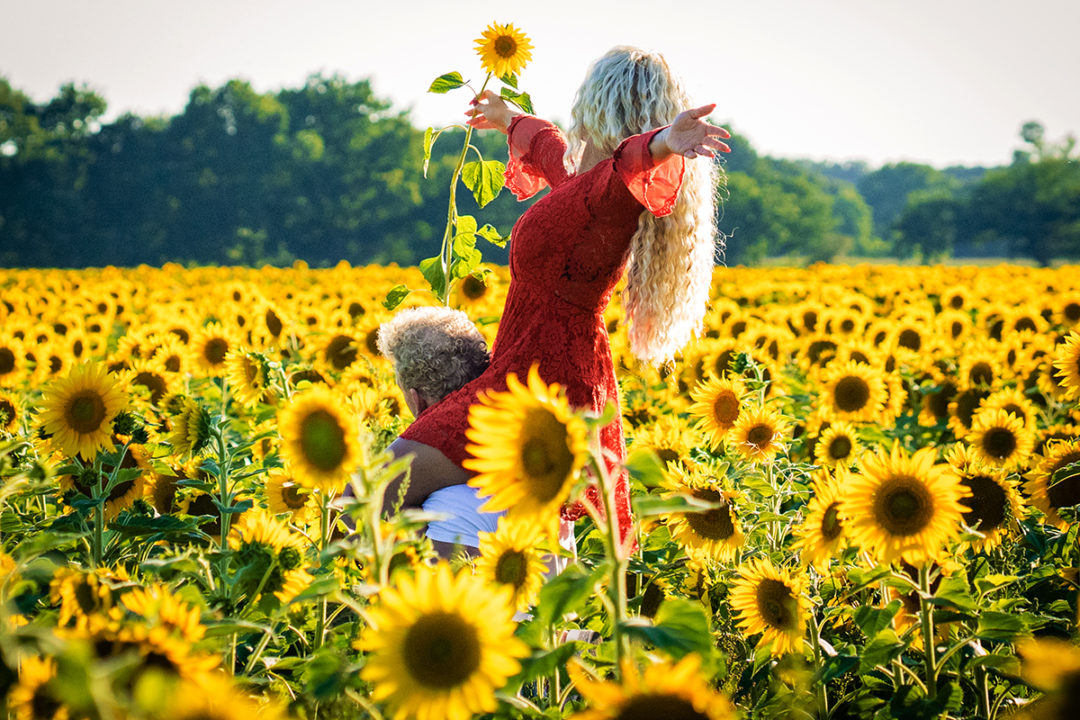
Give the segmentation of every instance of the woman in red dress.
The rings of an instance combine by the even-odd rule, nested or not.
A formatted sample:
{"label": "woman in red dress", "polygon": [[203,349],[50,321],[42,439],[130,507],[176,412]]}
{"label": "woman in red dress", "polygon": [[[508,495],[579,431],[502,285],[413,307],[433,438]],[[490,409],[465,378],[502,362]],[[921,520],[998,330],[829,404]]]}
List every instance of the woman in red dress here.
{"label": "woman in red dress", "polygon": [[[471,474],[461,467],[466,457],[468,410],[481,391],[505,391],[507,374],[513,373],[523,380],[535,363],[543,381],[564,386],[570,406],[600,411],[620,398],[603,314],[617,283],[629,266],[623,297],[630,323],[631,349],[638,358],[650,363],[666,363],[700,329],[708,297],[716,249],[715,208],[717,166],[711,161],[687,162],[730,150],[721,140],[729,133],[702,120],[715,106],[693,107],[662,56],[619,46],[596,62],[576,95],[568,137],[550,122],[515,112],[489,90],[472,102],[469,124],[478,129],[496,129],[508,135],[509,157],[505,182],[520,201],[549,186],[552,191],[528,210],[513,227],[509,258],[511,282],[487,372],[423,412],[391,447],[395,455],[414,455],[405,506],[419,506],[428,495],[443,487],[466,482]],[[616,484],[616,509],[623,536],[631,526],[628,481],[621,465],[626,449],[619,415],[600,434]],[[396,482],[386,497],[397,497]]]}

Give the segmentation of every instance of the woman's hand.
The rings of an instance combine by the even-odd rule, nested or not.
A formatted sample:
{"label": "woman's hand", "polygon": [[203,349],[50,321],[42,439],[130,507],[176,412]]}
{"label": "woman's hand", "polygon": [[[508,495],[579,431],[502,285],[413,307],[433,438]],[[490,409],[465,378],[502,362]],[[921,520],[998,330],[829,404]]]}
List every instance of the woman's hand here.
{"label": "woman's hand", "polygon": [[470,102],[471,108],[464,113],[470,118],[466,124],[478,129],[496,129],[506,134],[510,123],[520,112],[509,107],[498,94],[490,90],[486,90]]}
{"label": "woman's hand", "polygon": [[678,154],[690,159],[701,156],[710,158],[715,156],[715,151],[730,152],[730,147],[717,138],[730,139],[730,133],[722,127],[712,125],[702,119],[715,109],[715,103],[681,112],[675,119],[671,125],[656,135],[650,145],[650,151],[655,160],[660,160],[672,154]]}

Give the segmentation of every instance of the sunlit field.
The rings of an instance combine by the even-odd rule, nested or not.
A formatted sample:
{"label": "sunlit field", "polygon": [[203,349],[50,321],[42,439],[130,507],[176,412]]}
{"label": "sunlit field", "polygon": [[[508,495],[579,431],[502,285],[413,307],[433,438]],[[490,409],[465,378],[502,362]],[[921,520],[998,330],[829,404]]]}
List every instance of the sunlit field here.
{"label": "sunlit field", "polygon": [[[637,526],[622,543],[601,506],[586,508],[561,574],[545,570],[560,505],[598,484],[602,498],[612,483],[588,442],[599,421],[575,412],[538,376],[501,400],[499,430],[474,441],[526,459],[488,473],[487,488],[523,481],[525,499],[484,542],[480,558],[439,561],[422,534],[424,514],[383,512],[383,488],[406,467],[383,450],[413,420],[376,340],[391,287],[425,285],[417,269],[333,267],[0,271],[0,663],[11,715],[18,718],[511,718],[1080,717],[1080,650],[1077,646],[1080,469],[1080,268],[816,266],[802,269],[718,269],[703,332],[669,368],[643,368],[632,359],[617,299],[606,315],[618,378]],[[449,299],[494,340],[509,278],[504,268],[457,283]],[[538,461],[556,489],[539,494],[529,475]],[[417,290],[401,307],[437,301]]]}

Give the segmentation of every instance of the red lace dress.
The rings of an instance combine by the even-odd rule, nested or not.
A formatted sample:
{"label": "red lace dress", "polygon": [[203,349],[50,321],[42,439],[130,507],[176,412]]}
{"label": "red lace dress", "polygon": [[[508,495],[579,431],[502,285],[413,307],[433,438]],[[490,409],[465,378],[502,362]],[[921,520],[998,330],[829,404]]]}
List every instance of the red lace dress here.
{"label": "red lace dress", "polygon": [[[571,406],[602,411],[609,402],[619,404],[618,391],[603,313],[627,263],[631,241],[643,208],[659,216],[671,213],[682,181],[685,160],[677,155],[655,164],[647,147],[655,131],[631,137],[622,143],[611,158],[578,175],[569,175],[563,167],[566,139],[555,125],[531,116],[517,116],[508,129],[509,161],[506,173],[507,185],[520,201],[548,186],[553,190],[523,214],[513,229],[509,255],[511,283],[492,352],[491,364],[484,374],[422,413],[401,436],[434,447],[460,466],[466,457],[468,409],[482,390],[506,390],[506,376],[512,372],[524,381],[532,364],[537,364],[543,381],[563,385]],[[608,466],[614,471],[626,454],[620,414],[601,431],[601,442],[612,458]],[[616,510],[624,537],[631,524],[628,478],[619,470],[616,491]],[[563,509],[570,518],[581,515],[581,508]],[[589,500],[602,508],[593,488]]]}

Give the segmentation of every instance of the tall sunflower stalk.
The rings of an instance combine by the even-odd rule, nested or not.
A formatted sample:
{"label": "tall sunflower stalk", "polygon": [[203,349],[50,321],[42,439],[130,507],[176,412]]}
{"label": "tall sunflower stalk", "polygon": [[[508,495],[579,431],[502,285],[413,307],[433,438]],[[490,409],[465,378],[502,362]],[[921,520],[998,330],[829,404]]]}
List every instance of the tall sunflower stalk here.
{"label": "tall sunflower stalk", "polygon": [[[439,303],[449,305],[453,282],[476,272],[482,256],[476,245],[477,238],[482,238],[502,248],[507,240],[490,223],[480,227],[473,216],[459,214],[456,203],[459,179],[471,191],[478,206],[482,208],[496,198],[503,188],[505,166],[497,160],[485,160],[478,148],[471,143],[473,127],[466,124],[464,141],[450,179],[447,219],[439,254],[420,262],[419,267]],[[531,59],[532,46],[527,36],[511,24],[492,23],[475,42],[486,76],[478,92],[473,90],[474,100],[482,95],[494,77],[504,83],[499,95],[531,114],[532,108],[528,93],[518,92],[517,75]],[[457,71],[438,76],[427,91],[441,95],[460,87],[473,89]],[[425,131],[423,172],[426,178],[434,143],[443,132],[451,128],[463,128],[459,123],[436,130],[430,127]],[[412,290],[400,283],[390,290],[383,302],[386,308],[392,310],[404,300]],[[478,160],[466,163],[470,148],[476,153]]]}

